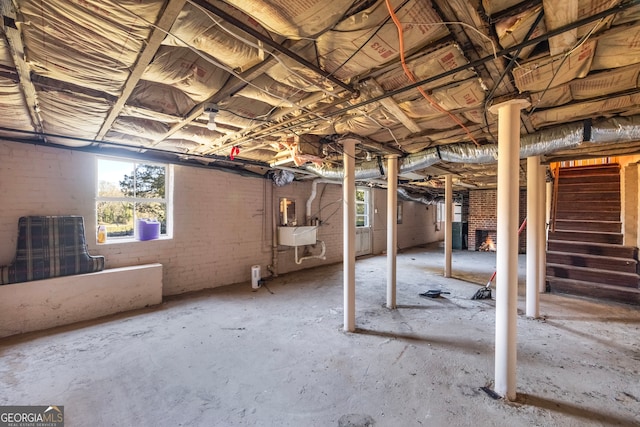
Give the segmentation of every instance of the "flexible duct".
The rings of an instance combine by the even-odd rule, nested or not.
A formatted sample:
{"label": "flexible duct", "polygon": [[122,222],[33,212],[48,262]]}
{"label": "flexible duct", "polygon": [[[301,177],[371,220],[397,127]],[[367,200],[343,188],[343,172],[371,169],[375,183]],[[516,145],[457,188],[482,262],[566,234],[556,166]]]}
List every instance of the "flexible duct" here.
{"label": "flexible duct", "polygon": [[[364,180],[376,178],[383,176],[379,168],[377,161],[373,160],[371,161],[367,161],[360,163],[355,166],[355,178],[358,180]],[[320,176],[320,177],[332,180],[342,180],[344,177],[344,170],[342,166],[331,166],[325,165],[319,166],[312,164],[306,167],[308,171],[310,171]]]}
{"label": "flexible duct", "polygon": [[410,195],[404,188],[398,188],[397,191],[398,197],[402,199],[402,200],[415,202],[427,205],[436,204],[445,200],[443,196],[432,195],[428,194],[417,196]]}
{"label": "flexible duct", "polygon": [[576,147],[584,141],[584,127],[582,123],[575,123],[541,131],[534,134],[524,135],[521,138],[520,159],[529,157],[544,155],[558,150],[572,148]]}
{"label": "flexible duct", "polygon": [[497,145],[493,144],[489,144],[481,146],[477,146],[474,144],[452,144],[439,147],[440,156],[443,161],[455,163],[477,163],[481,164],[488,163],[495,163],[497,160]]}
{"label": "flexible duct", "polygon": [[[400,160],[399,173],[402,173],[425,168],[439,162],[440,158],[435,148],[431,148],[419,153],[409,155]],[[358,180],[363,180],[379,178],[386,174],[386,166],[375,160],[366,161],[356,165],[355,172],[355,178]],[[342,166],[330,166],[324,165],[320,166],[314,165],[308,165],[306,169],[324,178],[334,180],[342,180],[344,177],[344,170]]]}
{"label": "flexible duct", "polygon": [[[497,145],[493,144],[478,146],[470,144],[453,144],[430,148],[418,153],[412,154],[400,159],[399,174],[426,168],[441,161],[456,163],[485,164],[497,162]],[[534,134],[522,136],[521,141],[520,158],[549,154],[555,151],[577,147],[584,141],[585,137],[584,123],[579,122],[540,131]],[[591,135],[590,142],[602,142],[635,141],[640,140],[640,115],[631,117],[611,119],[594,125],[591,129]],[[379,178],[384,176],[384,168],[376,161],[361,162],[356,167],[356,179],[363,180]],[[325,166],[320,167],[313,165],[306,168],[324,179],[342,180],[344,176],[344,169],[340,166],[329,167]]]}
{"label": "flexible duct", "polygon": [[437,163],[440,161],[440,157],[436,148],[430,148],[421,152],[409,155],[399,160],[399,172],[400,174],[428,167]]}
{"label": "flexible duct", "polygon": [[588,142],[600,143],[617,142],[627,142],[640,141],[640,116],[632,116],[630,117],[620,117],[611,119],[593,124],[591,128],[591,135]]}

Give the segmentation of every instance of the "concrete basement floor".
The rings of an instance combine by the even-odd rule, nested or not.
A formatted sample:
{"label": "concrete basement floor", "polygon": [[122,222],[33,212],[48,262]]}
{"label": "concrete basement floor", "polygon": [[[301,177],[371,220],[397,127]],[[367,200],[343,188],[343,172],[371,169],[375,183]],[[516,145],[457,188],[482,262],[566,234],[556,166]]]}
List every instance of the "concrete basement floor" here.
{"label": "concrete basement floor", "polygon": [[[525,260],[521,254],[518,332],[518,401],[494,400],[479,387],[492,386],[494,375],[494,300],[470,300],[480,285],[484,285],[495,268],[495,253],[453,251],[454,280],[442,278],[443,250],[438,244],[404,251],[398,255],[398,310],[385,309],[386,256],[370,257],[357,261],[357,333],[342,332],[342,264],[333,265],[280,276],[254,293],[248,283],[170,298],[160,306],[75,325],[0,340],[0,405],[65,405],[66,426],[553,426],[579,426],[640,425],[640,309],[548,294],[541,295],[541,320],[532,320],[523,316]],[[452,293],[438,299],[421,298],[418,294],[429,289],[442,289]]]}

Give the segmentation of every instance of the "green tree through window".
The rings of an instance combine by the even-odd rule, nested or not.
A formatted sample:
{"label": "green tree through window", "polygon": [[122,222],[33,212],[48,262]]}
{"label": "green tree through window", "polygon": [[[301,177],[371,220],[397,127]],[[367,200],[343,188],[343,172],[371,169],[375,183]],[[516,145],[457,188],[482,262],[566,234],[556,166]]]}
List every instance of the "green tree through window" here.
{"label": "green tree through window", "polygon": [[168,211],[167,194],[167,166],[158,164],[140,163],[117,159],[98,159],[98,180],[97,213],[98,226],[103,225],[107,227],[108,238],[123,237],[135,237],[137,232],[135,225],[138,219],[157,220],[160,224],[160,235],[167,235],[167,215]]}

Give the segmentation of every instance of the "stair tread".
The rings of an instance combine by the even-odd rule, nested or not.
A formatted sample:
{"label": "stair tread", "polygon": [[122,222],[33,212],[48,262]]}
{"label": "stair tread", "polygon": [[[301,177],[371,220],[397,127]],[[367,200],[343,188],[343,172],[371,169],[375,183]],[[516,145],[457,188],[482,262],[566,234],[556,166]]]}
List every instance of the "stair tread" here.
{"label": "stair tread", "polygon": [[594,254],[587,254],[570,252],[560,251],[556,251],[550,250],[552,251],[547,251],[547,255],[548,254],[569,255],[595,259],[605,259],[615,261],[626,261],[636,263],[639,261],[630,257],[618,257],[602,255]]}
{"label": "stair tread", "polygon": [[625,248],[631,250],[638,250],[638,248],[634,246],[628,246],[617,244],[606,243],[588,242],[579,241],[563,240],[556,240],[549,238],[548,241],[558,242],[571,245],[588,246],[594,246],[608,248]]}
{"label": "stair tread", "polygon": [[[566,233],[585,234],[595,234],[616,235],[620,235],[623,233],[615,232],[602,232],[598,231],[582,230],[562,230],[562,233]],[[560,231],[556,229],[555,231],[551,231],[550,234]]]}
{"label": "stair tread", "polygon": [[[581,240],[556,239],[551,238],[552,233],[550,231],[548,242],[560,242],[569,244],[590,245],[597,245],[600,247],[607,247],[618,248],[625,246],[620,244],[614,243],[609,243],[593,242]],[[620,234],[619,232],[614,234]]]}
{"label": "stair tread", "polygon": [[595,223],[599,223],[616,224],[621,223],[620,221],[606,220],[601,220],[587,219],[583,220],[575,219],[557,219],[556,222],[576,222]]}
{"label": "stair tread", "polygon": [[[583,267],[564,264],[547,263],[546,266],[548,267],[555,268],[553,267],[575,270],[588,272],[608,274],[609,275],[625,276],[634,277],[638,277],[638,273],[633,273],[618,271],[605,270],[598,268]],[[555,277],[557,276],[547,275],[549,277]]]}
{"label": "stair tread", "polygon": [[631,294],[640,294],[640,288],[636,288],[623,286],[606,284],[602,283],[571,279],[563,278],[559,278],[551,276],[547,276],[547,280],[554,282],[568,283],[578,285],[602,289],[619,291]]}

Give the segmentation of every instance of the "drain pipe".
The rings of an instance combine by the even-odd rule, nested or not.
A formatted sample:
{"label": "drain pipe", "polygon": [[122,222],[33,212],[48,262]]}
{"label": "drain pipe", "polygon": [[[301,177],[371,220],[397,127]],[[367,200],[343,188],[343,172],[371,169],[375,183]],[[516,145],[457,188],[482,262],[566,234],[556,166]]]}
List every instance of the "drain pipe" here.
{"label": "drain pipe", "polygon": [[326,260],[326,246],[324,241],[318,240],[316,243],[317,245],[318,241],[321,245],[321,253],[317,255],[303,256],[305,257],[299,258],[298,257],[298,246],[295,246],[295,261],[297,265],[301,264],[304,260],[311,259],[319,259]]}
{"label": "drain pipe", "polygon": [[272,260],[271,265],[267,265],[267,270],[271,273],[271,277],[278,277],[278,256],[277,225],[277,221],[275,207],[275,193],[272,185],[271,187],[271,203],[272,225]]}
{"label": "drain pipe", "polygon": [[320,183],[334,184],[338,185],[342,184],[338,181],[336,181],[329,179],[318,178],[320,179],[315,179],[312,183],[312,189],[311,194],[306,203],[306,225],[313,225],[311,215],[311,209],[312,203],[315,198],[317,194],[317,185]]}

